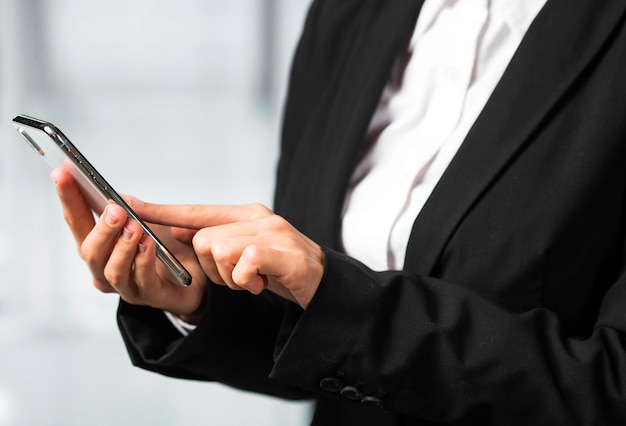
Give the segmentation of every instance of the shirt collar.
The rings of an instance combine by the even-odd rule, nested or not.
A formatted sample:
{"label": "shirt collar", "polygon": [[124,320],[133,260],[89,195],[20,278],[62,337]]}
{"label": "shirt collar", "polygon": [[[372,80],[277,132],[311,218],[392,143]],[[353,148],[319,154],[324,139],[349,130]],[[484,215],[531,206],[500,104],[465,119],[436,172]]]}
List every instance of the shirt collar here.
{"label": "shirt collar", "polygon": [[500,15],[512,33],[521,40],[525,34],[532,22],[548,0],[490,0],[490,12],[496,14]]}
{"label": "shirt collar", "polygon": [[411,46],[414,45],[416,38],[420,36],[430,28],[445,7],[452,7],[459,2],[470,1],[477,2],[477,7],[488,7],[490,15],[500,18],[507,26],[510,30],[512,34],[521,40],[532,22],[548,0],[425,0],[418,19],[411,42]]}

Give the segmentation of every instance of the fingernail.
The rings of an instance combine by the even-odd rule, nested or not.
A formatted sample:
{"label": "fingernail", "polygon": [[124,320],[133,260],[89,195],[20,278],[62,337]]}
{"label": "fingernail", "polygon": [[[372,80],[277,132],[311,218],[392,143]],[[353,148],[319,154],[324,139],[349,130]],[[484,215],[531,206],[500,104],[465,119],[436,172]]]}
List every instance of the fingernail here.
{"label": "fingernail", "polygon": [[146,252],[147,247],[146,246],[146,238],[148,238],[148,237],[144,235],[140,240],[138,244],[138,251],[139,253],[143,253]]}
{"label": "fingernail", "polygon": [[265,275],[259,275],[261,274],[257,275],[256,275],[251,286],[251,292],[256,295],[258,295],[266,289],[268,285],[267,278]]}
{"label": "fingernail", "polygon": [[256,276],[258,276],[262,283],[262,290],[264,290],[268,288],[269,282],[267,275],[261,274],[260,274]]}
{"label": "fingernail", "polygon": [[58,183],[57,178],[58,171],[57,169],[53,169],[50,175],[51,178],[56,185]]}
{"label": "fingernail", "polygon": [[132,232],[128,230],[126,226],[123,229],[122,235],[123,239],[127,241],[131,239],[132,237]]}
{"label": "fingernail", "polygon": [[106,224],[110,226],[114,226],[119,222],[120,218],[116,217],[111,211],[115,209],[108,208],[106,213],[105,220]]}
{"label": "fingernail", "polygon": [[140,207],[144,205],[144,202],[137,198],[132,196],[129,196],[127,199],[127,203],[132,207]]}

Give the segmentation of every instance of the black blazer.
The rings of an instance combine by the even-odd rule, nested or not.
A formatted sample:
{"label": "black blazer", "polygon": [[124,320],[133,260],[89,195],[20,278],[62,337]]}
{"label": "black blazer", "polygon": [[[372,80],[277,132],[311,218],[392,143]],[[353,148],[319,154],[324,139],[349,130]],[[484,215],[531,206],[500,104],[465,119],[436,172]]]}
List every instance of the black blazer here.
{"label": "black blazer", "polygon": [[315,0],[294,59],[286,108],[275,203],[276,211],[326,248],[325,276],[313,301],[305,312],[269,294],[256,297],[212,285],[204,321],[192,335],[182,340],[158,311],[120,303],[119,324],[135,365],[179,377],[221,381],[229,385],[288,398],[310,397],[319,400],[314,425],[390,424],[423,425],[434,423],[473,425],[613,425],[626,423],[626,252],[626,0],[550,0],[530,28],[498,86],[413,226],[403,271],[375,272],[336,251],[340,213],[349,179],[360,154],[366,129],[397,54],[407,41],[422,4],[416,0]]}

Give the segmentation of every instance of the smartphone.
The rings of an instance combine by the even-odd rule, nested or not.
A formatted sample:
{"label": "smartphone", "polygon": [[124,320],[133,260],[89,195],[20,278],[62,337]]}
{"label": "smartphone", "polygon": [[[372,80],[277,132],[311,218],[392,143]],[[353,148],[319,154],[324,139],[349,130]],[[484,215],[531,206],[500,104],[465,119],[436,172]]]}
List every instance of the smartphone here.
{"label": "smartphone", "polygon": [[82,193],[92,209],[97,215],[101,214],[105,207],[111,200],[125,209],[127,215],[141,225],[144,233],[155,241],[157,257],[162,261],[177,283],[184,287],[190,286],[192,279],[191,275],[142,220],[137,215],[123,199],[107,182],[101,175],[60,130],[52,123],[24,115],[19,115],[13,118],[13,124],[16,129],[40,157],[52,168],[63,168],[71,174],[80,187]]}

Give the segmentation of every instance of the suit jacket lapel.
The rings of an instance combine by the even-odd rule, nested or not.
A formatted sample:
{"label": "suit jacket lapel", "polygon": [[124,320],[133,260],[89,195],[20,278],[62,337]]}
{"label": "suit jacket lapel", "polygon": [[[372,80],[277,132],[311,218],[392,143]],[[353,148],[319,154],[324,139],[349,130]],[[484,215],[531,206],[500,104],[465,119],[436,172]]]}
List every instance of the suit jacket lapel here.
{"label": "suit jacket lapel", "polygon": [[623,17],[626,2],[617,0],[599,2],[591,0],[549,0],[530,28],[498,86],[415,222],[408,247],[405,268],[409,271],[429,275],[450,236],[468,211],[513,156],[528,143],[534,130],[571,86],[599,50],[615,26]]}

